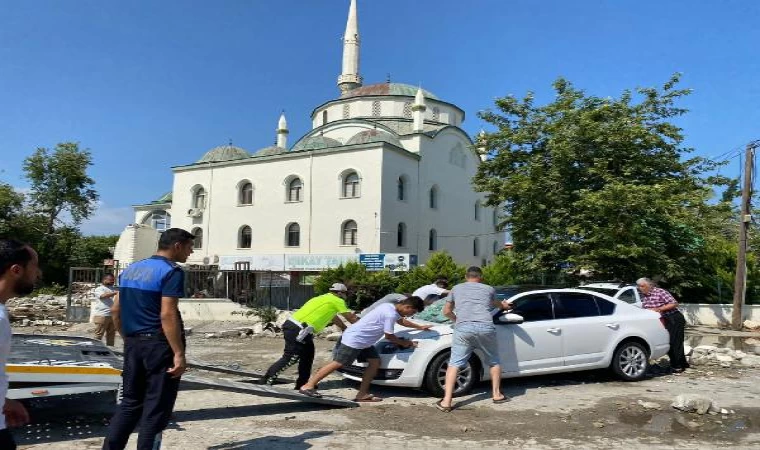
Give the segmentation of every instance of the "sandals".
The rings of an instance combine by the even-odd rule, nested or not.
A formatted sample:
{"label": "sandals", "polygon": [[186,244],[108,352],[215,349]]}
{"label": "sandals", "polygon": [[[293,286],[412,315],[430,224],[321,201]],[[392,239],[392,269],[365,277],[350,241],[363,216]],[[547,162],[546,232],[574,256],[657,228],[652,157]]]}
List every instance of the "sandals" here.
{"label": "sandals", "polygon": [[300,393],[309,397],[316,398],[322,398],[322,395],[315,389],[299,389],[299,393]]}
{"label": "sandals", "polygon": [[362,398],[357,397],[352,401],[361,403],[366,402],[370,403],[379,402],[383,401],[383,398],[375,396],[371,394],[367,396]]}
{"label": "sandals", "polygon": [[500,399],[492,399],[492,402],[495,404],[501,404],[506,403],[511,401],[511,398],[506,396],[504,396]]}
{"label": "sandals", "polygon": [[440,411],[442,412],[449,413],[451,412],[453,408],[451,406],[447,407],[442,406],[442,401],[444,400],[440,400],[435,403],[435,407]]}

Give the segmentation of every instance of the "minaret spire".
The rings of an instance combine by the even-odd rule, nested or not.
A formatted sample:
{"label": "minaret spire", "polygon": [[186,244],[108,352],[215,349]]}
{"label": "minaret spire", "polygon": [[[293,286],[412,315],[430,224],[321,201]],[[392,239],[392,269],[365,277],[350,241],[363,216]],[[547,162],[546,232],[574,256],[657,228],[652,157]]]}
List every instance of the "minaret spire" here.
{"label": "minaret spire", "polygon": [[359,65],[360,41],[358,27],[358,20],[356,0],[351,0],[344,39],[343,46],[342,72],[338,79],[338,86],[343,94],[362,85],[362,78],[359,74]]}
{"label": "minaret spire", "polygon": [[276,146],[282,148],[287,148],[287,137],[289,133],[287,122],[285,116],[285,112],[283,111],[280,117],[278,122],[277,133],[277,141]]}

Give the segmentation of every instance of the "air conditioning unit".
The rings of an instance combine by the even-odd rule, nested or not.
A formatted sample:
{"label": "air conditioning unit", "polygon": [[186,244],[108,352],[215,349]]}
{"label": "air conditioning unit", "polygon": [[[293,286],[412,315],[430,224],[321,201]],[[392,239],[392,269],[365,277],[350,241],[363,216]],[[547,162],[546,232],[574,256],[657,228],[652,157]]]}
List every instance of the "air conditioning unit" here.
{"label": "air conditioning unit", "polygon": [[213,255],[213,262],[214,264],[218,264],[219,262],[219,256],[217,255]]}
{"label": "air conditioning unit", "polygon": [[203,213],[203,209],[199,208],[191,208],[190,210],[189,208],[187,215],[194,218],[202,217]]}
{"label": "air conditioning unit", "polygon": [[211,259],[207,256],[203,258],[203,265],[209,265],[210,260]]}

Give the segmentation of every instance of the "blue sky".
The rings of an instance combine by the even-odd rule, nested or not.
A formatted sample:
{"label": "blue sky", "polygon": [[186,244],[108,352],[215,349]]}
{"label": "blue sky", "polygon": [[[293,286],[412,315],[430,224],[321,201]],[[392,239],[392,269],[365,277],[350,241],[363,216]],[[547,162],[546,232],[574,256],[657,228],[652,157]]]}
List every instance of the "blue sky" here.
{"label": "blue sky", "polygon": [[[169,0],[155,1],[75,0],[0,0],[0,180],[24,188],[21,163],[36,147],[52,147],[60,141],[76,141],[93,152],[95,164],[91,171],[102,199],[100,209],[82,229],[87,233],[119,233],[132,217],[129,205],[150,201],[171,189],[171,166],[195,162],[206,150],[229,141],[250,151],[272,144],[279,111],[286,110],[293,142],[308,131],[310,110],[338,94],[335,82],[340,69],[341,42],[349,0]],[[682,85],[695,91],[683,104],[692,111],[679,122],[697,154],[714,157],[760,136],[760,1],[699,1],[419,0],[359,0],[359,24],[362,41],[361,71],[366,84],[384,81],[389,73],[393,81],[418,84],[466,110],[465,129],[473,134],[483,125],[475,113],[491,106],[495,97],[535,90],[538,101],[551,99],[551,82],[561,75],[592,94],[616,97],[623,89],[663,84],[673,72],[684,72]],[[739,173],[738,157],[723,172],[732,176]]]}

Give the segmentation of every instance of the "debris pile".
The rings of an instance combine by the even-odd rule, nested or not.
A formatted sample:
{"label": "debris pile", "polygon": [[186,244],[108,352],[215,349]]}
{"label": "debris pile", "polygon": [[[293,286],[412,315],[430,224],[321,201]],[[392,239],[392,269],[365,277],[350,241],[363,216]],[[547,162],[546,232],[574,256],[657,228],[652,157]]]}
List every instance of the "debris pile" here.
{"label": "debris pile", "polygon": [[734,350],[727,348],[708,345],[701,345],[692,349],[686,345],[685,350],[689,363],[693,366],[718,365],[722,367],[727,368],[738,366],[751,367],[760,367],[760,356],[749,352],[745,352],[738,350]]}

